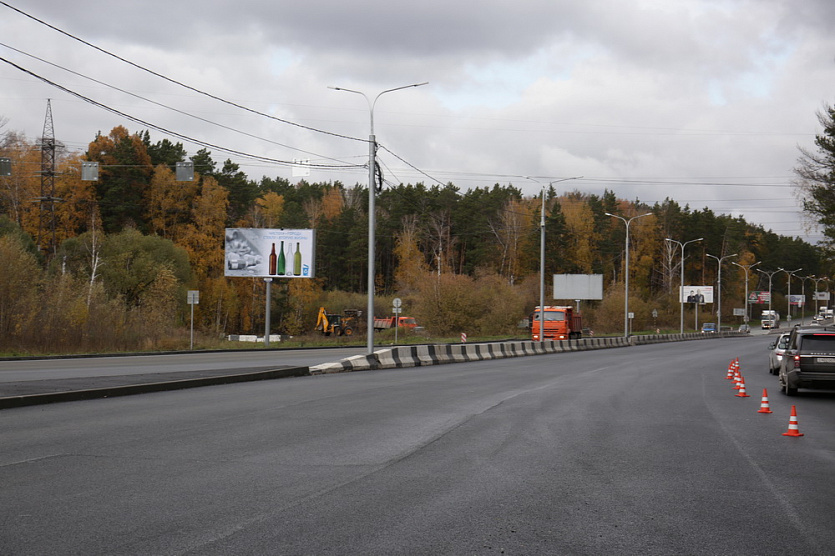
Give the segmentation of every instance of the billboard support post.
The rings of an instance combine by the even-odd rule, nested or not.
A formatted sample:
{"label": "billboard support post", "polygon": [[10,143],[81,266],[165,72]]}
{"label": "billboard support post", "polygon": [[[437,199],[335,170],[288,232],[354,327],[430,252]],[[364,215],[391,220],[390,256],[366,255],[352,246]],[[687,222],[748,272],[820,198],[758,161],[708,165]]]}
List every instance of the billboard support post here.
{"label": "billboard support post", "polygon": [[264,345],[265,349],[269,347],[271,324],[271,286],[272,278],[266,277],[264,280],[266,284],[266,291],[265,324]]}

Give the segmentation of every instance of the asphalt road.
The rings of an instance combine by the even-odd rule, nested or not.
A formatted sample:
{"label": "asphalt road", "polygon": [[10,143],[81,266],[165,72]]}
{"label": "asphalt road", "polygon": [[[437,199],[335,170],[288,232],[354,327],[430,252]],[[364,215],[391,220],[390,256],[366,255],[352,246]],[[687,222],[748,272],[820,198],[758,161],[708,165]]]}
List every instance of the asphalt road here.
{"label": "asphalt road", "polygon": [[[4,410],[0,414],[0,554],[422,554],[830,554],[834,545],[835,393],[806,393],[789,399],[778,392],[775,378],[768,373],[765,336],[686,342],[415,368],[296,378]],[[739,356],[749,398],[737,397],[726,377],[729,361]],[[785,437],[792,403],[797,407],[800,438]],[[773,414],[757,414],[765,386]]]}
{"label": "asphalt road", "polygon": [[187,352],[153,355],[127,356],[111,356],[41,359],[18,359],[0,360],[0,384],[10,382],[115,376],[161,372],[165,373],[231,369],[255,369],[273,366],[308,366],[335,360],[367,352],[365,347],[349,347],[351,348],[280,350],[251,350],[212,352]]}

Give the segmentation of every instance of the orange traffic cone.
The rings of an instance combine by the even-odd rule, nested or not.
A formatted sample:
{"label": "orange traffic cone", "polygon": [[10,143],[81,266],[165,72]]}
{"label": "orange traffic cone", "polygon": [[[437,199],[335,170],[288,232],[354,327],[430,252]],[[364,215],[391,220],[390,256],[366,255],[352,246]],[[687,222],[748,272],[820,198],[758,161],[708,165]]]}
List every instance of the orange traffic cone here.
{"label": "orange traffic cone", "polygon": [[796,411],[796,406],[792,405],[791,413],[787,432],[783,433],[783,436],[790,436],[797,437],[804,436],[799,430]]}
{"label": "orange traffic cone", "polygon": [[743,376],[739,373],[737,371],[734,377],[734,384],[733,389],[736,390],[740,390],[742,386],[741,386],[744,381]]}
{"label": "orange traffic cone", "polygon": [[766,390],[764,387],[762,396],[760,410],[759,408],[758,413],[772,413],[770,408]]}
{"label": "orange traffic cone", "polygon": [[741,375],[740,377],[740,381],[739,385],[740,387],[738,393],[734,396],[739,397],[750,397],[746,392],[745,387],[744,380]]}
{"label": "orange traffic cone", "polygon": [[727,380],[732,380],[734,377],[734,363],[732,360],[729,365],[726,377]]}

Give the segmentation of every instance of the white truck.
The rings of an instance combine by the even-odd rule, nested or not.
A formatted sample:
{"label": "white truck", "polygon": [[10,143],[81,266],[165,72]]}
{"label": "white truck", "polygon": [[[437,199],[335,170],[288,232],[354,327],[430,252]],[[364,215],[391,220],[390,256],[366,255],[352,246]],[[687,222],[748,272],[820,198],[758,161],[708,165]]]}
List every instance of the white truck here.
{"label": "white truck", "polygon": [[762,329],[770,329],[779,328],[780,324],[780,316],[778,312],[773,310],[766,310],[762,312],[761,321],[761,325]]}

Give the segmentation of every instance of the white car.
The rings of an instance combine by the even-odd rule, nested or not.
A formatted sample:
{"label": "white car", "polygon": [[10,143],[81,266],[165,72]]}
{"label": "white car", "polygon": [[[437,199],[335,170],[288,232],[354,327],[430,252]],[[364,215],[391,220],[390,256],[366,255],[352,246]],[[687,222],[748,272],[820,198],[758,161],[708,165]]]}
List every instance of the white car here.
{"label": "white car", "polygon": [[782,359],[788,344],[790,333],[783,333],[776,341],[769,345],[769,370],[772,375],[776,375],[779,371]]}

